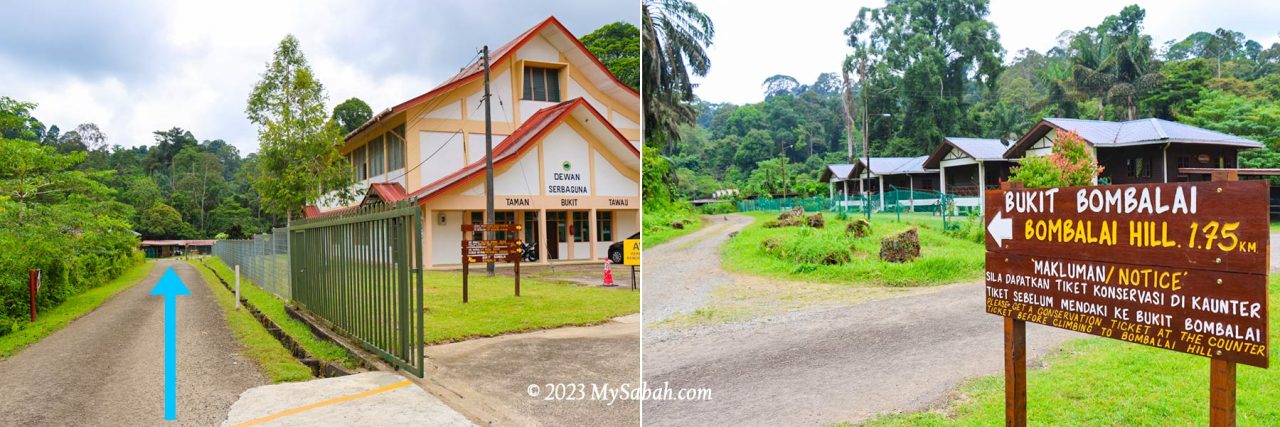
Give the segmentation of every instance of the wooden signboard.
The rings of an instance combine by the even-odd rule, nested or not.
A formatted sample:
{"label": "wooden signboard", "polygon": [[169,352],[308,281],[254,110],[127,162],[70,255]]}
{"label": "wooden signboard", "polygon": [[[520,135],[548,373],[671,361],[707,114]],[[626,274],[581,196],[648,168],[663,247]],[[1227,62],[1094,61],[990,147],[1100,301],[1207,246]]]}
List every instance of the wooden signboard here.
{"label": "wooden signboard", "polygon": [[[1005,317],[1006,424],[1025,425],[1025,322],[1031,322],[1211,358],[1215,381],[1223,383],[1210,394],[1215,420],[1234,419],[1234,362],[1266,368],[1269,364],[1267,278],[1269,259],[1268,185],[1266,181],[1214,181],[1207,182],[1023,189],[1012,185],[985,192],[986,260],[986,312]],[[1226,390],[1225,367],[1230,367],[1229,394]]]}
{"label": "wooden signboard", "polygon": [[462,272],[462,298],[464,303],[469,302],[469,265],[473,263],[512,262],[514,271],[514,295],[520,297],[520,263],[523,253],[523,242],[519,240],[466,240],[467,233],[480,232],[517,232],[523,229],[521,225],[509,224],[462,224],[461,229],[464,233],[464,238],[461,242]]}

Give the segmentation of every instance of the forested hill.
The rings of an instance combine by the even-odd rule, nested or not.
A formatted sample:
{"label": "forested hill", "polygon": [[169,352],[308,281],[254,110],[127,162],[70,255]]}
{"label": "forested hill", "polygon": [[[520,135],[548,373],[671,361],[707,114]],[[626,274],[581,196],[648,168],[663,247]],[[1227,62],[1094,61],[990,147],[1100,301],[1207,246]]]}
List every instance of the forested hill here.
{"label": "forested hill", "polygon": [[[1044,52],[1025,50],[1009,54],[1000,49],[998,31],[986,18],[985,6],[965,5],[966,10],[947,11],[948,19],[913,19],[908,8],[886,10],[854,20],[846,32],[854,54],[848,57],[857,129],[862,129],[861,111],[871,111],[869,139],[873,156],[916,156],[929,154],[944,135],[1016,139],[1043,117],[1119,120],[1157,117],[1208,128],[1264,142],[1268,148],[1242,153],[1241,167],[1280,167],[1280,42],[1267,47],[1227,28],[1198,32],[1179,40],[1157,42],[1143,32],[1144,9],[1130,5],[1094,26],[1066,30],[1053,47]],[[738,188],[746,196],[781,194],[785,167],[789,195],[826,195],[826,185],[815,181],[828,163],[847,163],[847,138],[854,139],[856,155],[861,155],[862,134],[857,130],[846,135],[841,102],[841,75],[828,72],[809,85],[779,74],[761,83],[765,101],[743,105],[697,102],[698,122],[681,128],[679,141],[662,148],[671,161],[679,197],[702,198],[721,188]],[[866,58],[866,83],[859,83],[858,64]]]}

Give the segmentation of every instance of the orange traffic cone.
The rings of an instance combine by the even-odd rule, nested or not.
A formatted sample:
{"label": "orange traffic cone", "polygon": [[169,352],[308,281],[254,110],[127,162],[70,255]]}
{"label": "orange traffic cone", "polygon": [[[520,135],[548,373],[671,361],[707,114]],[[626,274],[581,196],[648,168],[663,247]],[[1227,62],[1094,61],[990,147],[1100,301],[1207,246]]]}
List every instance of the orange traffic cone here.
{"label": "orange traffic cone", "polygon": [[611,260],[606,259],[604,265],[603,286],[608,287],[614,287],[619,285],[614,283],[611,270]]}

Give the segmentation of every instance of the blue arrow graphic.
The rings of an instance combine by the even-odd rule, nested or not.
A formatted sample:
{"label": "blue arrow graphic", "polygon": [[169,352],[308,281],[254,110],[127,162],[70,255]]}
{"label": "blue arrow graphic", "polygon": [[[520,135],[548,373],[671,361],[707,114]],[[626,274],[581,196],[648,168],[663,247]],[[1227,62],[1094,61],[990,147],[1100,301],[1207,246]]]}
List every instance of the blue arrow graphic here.
{"label": "blue arrow graphic", "polygon": [[176,420],[176,320],[176,297],[180,295],[190,295],[190,292],[171,267],[169,267],[151,291],[150,295],[164,295],[164,311],[165,358],[164,362],[165,376],[165,392],[164,399],[166,420]]}

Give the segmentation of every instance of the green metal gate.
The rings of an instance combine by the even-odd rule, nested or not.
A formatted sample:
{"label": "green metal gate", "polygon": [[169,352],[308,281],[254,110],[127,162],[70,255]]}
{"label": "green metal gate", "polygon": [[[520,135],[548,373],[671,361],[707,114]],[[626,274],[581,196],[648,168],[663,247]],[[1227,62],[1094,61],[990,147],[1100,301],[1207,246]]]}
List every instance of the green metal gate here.
{"label": "green metal gate", "polygon": [[334,330],[358,341],[363,347],[379,355],[389,362],[418,376],[423,376],[423,326],[422,227],[420,210],[414,204],[403,203],[368,207],[340,216],[299,221],[290,226],[290,280],[293,300],[303,308],[318,316]]}

